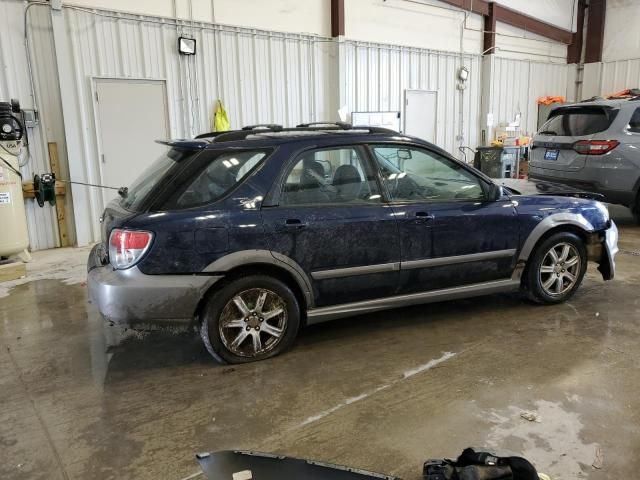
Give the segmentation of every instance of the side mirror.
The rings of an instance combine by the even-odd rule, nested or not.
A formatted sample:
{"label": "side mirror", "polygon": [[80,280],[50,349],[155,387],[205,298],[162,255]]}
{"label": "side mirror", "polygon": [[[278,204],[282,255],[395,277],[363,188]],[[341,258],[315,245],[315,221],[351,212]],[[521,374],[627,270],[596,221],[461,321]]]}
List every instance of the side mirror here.
{"label": "side mirror", "polygon": [[488,195],[490,201],[495,201],[499,200],[502,196],[503,192],[502,187],[494,183],[493,182],[490,186],[489,190]]}

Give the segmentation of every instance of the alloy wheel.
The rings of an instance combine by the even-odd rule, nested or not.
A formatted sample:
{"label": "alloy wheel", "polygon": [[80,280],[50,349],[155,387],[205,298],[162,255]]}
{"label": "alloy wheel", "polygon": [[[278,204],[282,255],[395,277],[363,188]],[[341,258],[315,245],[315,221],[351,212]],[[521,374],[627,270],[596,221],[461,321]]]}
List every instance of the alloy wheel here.
{"label": "alloy wheel", "polygon": [[243,357],[252,357],[269,352],[276,347],[284,335],[287,324],[287,313],[285,301],[277,294],[270,290],[262,288],[253,288],[238,293],[226,304],[222,311],[219,323],[219,329],[220,337],[225,347],[234,354]]}
{"label": "alloy wheel", "polygon": [[544,292],[551,296],[560,296],[571,290],[578,280],[581,267],[581,261],[579,253],[576,247],[569,243],[564,242],[554,245],[545,255],[541,264],[539,273],[540,283]]}

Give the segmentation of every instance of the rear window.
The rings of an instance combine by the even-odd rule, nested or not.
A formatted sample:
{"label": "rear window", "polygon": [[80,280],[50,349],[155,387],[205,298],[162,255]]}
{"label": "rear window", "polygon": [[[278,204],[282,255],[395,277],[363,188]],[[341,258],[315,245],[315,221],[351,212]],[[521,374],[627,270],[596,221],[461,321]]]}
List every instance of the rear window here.
{"label": "rear window", "polygon": [[265,158],[270,151],[264,150],[252,150],[228,152],[205,151],[201,155],[187,166],[184,172],[179,173],[173,183],[174,187],[161,208],[166,209],[182,209],[200,206],[212,203],[220,199],[242,182]]}
{"label": "rear window", "polygon": [[586,136],[601,132],[607,129],[611,124],[617,113],[617,110],[598,107],[573,107],[571,108],[559,108],[551,112],[549,120],[543,125],[538,133],[542,135],[571,136]]}
{"label": "rear window", "polygon": [[168,150],[165,154],[161,156],[145,170],[142,173],[132,184],[128,189],[127,194],[120,202],[122,207],[131,211],[137,211],[149,193],[168,172],[179,163],[198,154],[200,151],[177,149],[173,148]]}

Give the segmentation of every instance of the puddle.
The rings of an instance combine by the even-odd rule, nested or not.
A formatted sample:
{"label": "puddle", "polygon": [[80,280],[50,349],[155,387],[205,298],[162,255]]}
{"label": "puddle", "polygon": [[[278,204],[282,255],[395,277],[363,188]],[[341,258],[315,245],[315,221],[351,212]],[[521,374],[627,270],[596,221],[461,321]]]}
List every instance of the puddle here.
{"label": "puddle", "polygon": [[[486,442],[489,447],[516,452],[534,463],[539,472],[543,472],[554,478],[560,478],[564,480],[584,479],[586,473],[592,470],[592,464],[599,446],[595,443],[584,443],[581,438],[583,424],[578,414],[567,410],[559,403],[539,400],[534,403],[534,409],[511,406],[504,410],[492,410],[486,420],[495,424],[488,434]],[[528,421],[520,416],[525,410],[536,413],[537,421]]]}

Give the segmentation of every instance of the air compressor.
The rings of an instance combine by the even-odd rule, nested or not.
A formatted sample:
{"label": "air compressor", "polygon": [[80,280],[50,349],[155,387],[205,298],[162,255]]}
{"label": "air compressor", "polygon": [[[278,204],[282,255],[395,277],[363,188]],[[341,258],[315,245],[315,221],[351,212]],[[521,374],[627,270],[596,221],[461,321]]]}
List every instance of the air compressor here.
{"label": "air compressor", "polygon": [[0,257],[7,257],[25,250],[29,246],[27,224],[22,187],[22,177],[18,158],[22,147],[22,139],[24,132],[24,127],[17,115],[20,111],[20,105],[15,99],[10,102],[0,102],[0,238]]}

